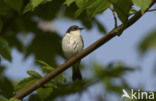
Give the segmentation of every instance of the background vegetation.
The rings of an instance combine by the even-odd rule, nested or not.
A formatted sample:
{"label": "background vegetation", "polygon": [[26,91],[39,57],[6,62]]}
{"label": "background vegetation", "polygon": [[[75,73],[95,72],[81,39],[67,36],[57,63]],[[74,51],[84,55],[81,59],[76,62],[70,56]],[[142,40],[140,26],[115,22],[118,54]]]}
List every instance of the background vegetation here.
{"label": "background vegetation", "polygon": [[[98,14],[102,13],[109,8],[114,16],[114,27],[117,27],[118,23],[115,19],[120,19],[121,23],[126,24],[127,20],[131,18],[140,8],[142,15],[154,0],[0,0],[0,97],[0,101],[14,101],[19,101],[15,99],[9,99],[22,90],[26,88],[38,80],[44,75],[55,69],[58,65],[58,60],[55,58],[58,56],[64,58],[61,48],[61,38],[60,33],[56,31],[54,26],[52,29],[46,29],[45,26],[47,24],[58,18],[72,20],[81,22],[84,27],[88,30],[92,29],[96,27],[101,33],[106,34],[106,29],[96,17]],[[133,73],[135,69],[120,62],[115,62],[104,65],[95,62],[93,65],[92,75],[80,82],[71,82],[65,74],[61,74],[54,79],[50,81],[24,99],[27,101],[47,101],[64,100],[64,98],[68,97],[72,94],[81,94],[77,96],[81,96],[89,87],[99,83],[105,86],[107,94],[97,96],[95,101],[106,101],[110,100],[105,96],[110,96],[112,93],[120,97],[122,93],[123,88],[131,89],[130,85],[125,81],[124,75],[128,72]],[[6,67],[8,66],[1,64],[1,61],[7,61],[12,62],[12,52],[11,52],[13,48],[15,48],[24,55],[25,59],[33,54],[35,58],[35,64],[37,64],[42,73],[41,74],[37,72],[32,70],[26,71],[29,75],[29,77],[24,78],[21,81],[11,80],[4,74]],[[138,47],[140,52],[143,56],[149,49],[156,49],[156,30],[151,30],[147,36],[140,43]],[[31,35],[30,40],[24,41],[23,38]],[[82,64],[82,69],[87,70],[88,66]],[[119,85],[115,83],[114,84],[114,80],[118,80],[120,83]],[[155,9],[154,5],[151,9]]]}

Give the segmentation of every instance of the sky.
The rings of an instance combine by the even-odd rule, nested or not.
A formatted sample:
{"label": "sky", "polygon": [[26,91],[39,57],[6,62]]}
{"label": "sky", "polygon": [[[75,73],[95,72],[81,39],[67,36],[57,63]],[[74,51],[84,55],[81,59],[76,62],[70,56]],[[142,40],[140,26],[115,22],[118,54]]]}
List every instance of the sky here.
{"label": "sky", "polygon": [[[112,39],[104,45],[93,52],[84,58],[82,61],[85,64],[93,64],[93,60],[101,64],[105,65],[111,62],[122,61],[127,65],[133,67],[139,67],[141,68],[136,71],[131,73],[127,73],[125,77],[127,82],[134,88],[138,88],[139,90],[140,85],[144,87],[146,91],[147,90],[153,91],[156,90],[155,84],[156,84],[155,78],[154,77],[156,76],[151,75],[152,72],[154,68],[154,60],[156,60],[156,55],[154,51],[150,51],[142,58],[138,55],[138,51],[137,46],[142,39],[147,35],[149,31],[156,27],[156,22],[156,13],[146,13],[145,15],[134,24],[126,30],[123,33],[120,37],[116,37]],[[8,67],[5,73],[9,78],[13,79],[20,80],[23,78],[28,76],[26,73],[27,70],[33,69],[39,72],[41,71],[36,68],[33,67],[35,67],[33,63],[34,61],[34,56],[32,55],[28,57],[24,62],[23,59],[24,59],[23,55],[14,48],[12,51],[13,61],[12,63],[8,63],[7,61],[2,61],[2,64],[8,65]],[[88,31],[89,30],[86,30],[82,31],[82,35],[84,40],[85,46],[85,48],[104,35],[98,31],[96,27]],[[53,22],[56,26],[56,30],[63,36],[69,26],[74,25],[78,25],[83,26],[80,22],[67,19],[63,19],[59,18]],[[114,27],[114,23],[112,14],[110,10],[106,10],[103,14],[97,15],[97,17],[106,28],[108,32]],[[101,87],[100,84],[93,86],[93,89],[96,89],[97,94],[100,94]],[[83,95],[83,99],[89,99],[87,93]],[[60,59],[57,60],[60,60],[58,64],[62,64],[64,60]],[[68,97],[68,99],[72,99],[74,98]]]}

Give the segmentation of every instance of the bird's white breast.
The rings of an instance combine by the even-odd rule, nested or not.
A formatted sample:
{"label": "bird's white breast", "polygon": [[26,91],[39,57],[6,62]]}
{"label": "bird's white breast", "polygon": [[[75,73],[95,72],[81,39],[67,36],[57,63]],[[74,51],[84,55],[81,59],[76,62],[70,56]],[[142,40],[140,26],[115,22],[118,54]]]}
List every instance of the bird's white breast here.
{"label": "bird's white breast", "polygon": [[80,31],[72,31],[71,33],[67,33],[62,40],[62,47],[64,54],[66,57],[66,58],[70,58],[80,52],[83,48],[83,42],[82,38],[80,34]]}

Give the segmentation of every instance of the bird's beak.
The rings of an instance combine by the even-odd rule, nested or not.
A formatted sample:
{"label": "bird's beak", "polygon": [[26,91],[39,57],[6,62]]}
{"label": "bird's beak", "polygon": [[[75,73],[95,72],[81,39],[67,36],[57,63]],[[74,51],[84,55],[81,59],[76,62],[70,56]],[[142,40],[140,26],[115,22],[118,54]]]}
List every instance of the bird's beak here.
{"label": "bird's beak", "polygon": [[85,29],[81,27],[78,29],[82,30]]}

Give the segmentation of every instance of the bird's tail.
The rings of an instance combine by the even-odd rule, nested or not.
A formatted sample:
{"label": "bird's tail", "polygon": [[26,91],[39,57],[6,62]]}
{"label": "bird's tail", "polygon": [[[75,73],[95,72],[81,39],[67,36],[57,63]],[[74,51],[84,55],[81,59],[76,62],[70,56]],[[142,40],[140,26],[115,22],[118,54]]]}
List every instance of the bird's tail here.
{"label": "bird's tail", "polygon": [[72,67],[72,80],[74,81],[78,80],[82,80],[82,76],[80,70],[80,62],[75,63]]}

